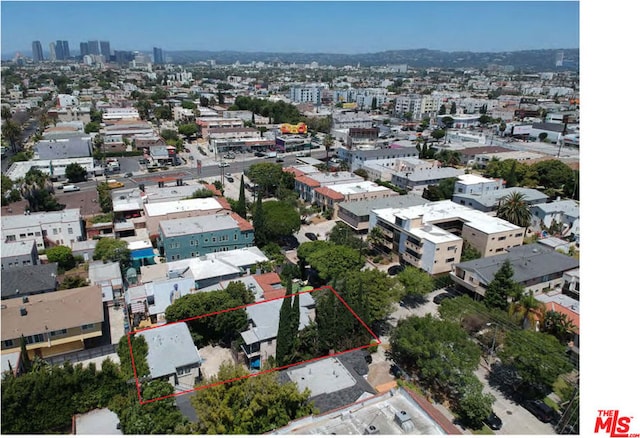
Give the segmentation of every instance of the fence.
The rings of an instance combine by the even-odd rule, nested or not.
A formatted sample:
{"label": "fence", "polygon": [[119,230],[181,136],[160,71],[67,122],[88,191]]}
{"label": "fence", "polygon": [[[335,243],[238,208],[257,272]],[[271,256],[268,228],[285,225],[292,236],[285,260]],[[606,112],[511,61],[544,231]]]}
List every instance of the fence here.
{"label": "fence", "polygon": [[116,347],[118,346],[112,344],[80,351],[47,358],[44,360],[53,365],[60,365],[67,361],[72,364],[99,357],[111,354],[116,353]]}

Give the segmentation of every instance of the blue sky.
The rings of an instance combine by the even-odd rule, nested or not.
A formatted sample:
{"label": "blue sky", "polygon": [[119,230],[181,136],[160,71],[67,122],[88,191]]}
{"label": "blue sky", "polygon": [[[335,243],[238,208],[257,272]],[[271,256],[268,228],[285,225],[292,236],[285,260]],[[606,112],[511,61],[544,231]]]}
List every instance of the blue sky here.
{"label": "blue sky", "polygon": [[270,2],[219,1],[173,2],[167,1],[67,2],[49,1],[39,2],[2,0],[1,5],[1,47],[3,56],[16,51],[30,52],[32,40],[40,40],[46,53],[50,41],[68,40],[72,51],[79,51],[79,42],[96,39],[110,41],[112,50],[150,50],[155,46],[168,50],[181,49],[298,52],[363,53],[386,50],[424,48],[447,51],[503,51],[545,48],[579,48],[579,3],[575,1],[522,2],[518,1],[440,1],[387,2],[301,1]]}

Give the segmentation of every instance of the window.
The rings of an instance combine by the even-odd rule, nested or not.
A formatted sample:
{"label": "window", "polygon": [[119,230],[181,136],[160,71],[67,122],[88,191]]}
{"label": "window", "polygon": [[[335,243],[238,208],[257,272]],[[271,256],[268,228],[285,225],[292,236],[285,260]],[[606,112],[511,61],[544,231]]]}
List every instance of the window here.
{"label": "window", "polygon": [[5,340],[3,343],[3,344],[5,348],[9,348],[14,346],[14,341],[12,340]]}
{"label": "window", "polygon": [[500,241],[506,240],[506,236],[502,236],[497,239]]}
{"label": "window", "polygon": [[27,236],[34,236],[34,233],[30,232],[32,233],[27,233]]}
{"label": "window", "polygon": [[454,260],[454,258],[449,258],[444,261],[447,263],[452,263]]}
{"label": "window", "polygon": [[61,329],[63,330],[58,330],[50,332],[51,337],[56,336],[62,335],[67,333],[67,329]]}
{"label": "window", "polygon": [[53,230],[53,235],[57,235],[58,233],[58,231],[55,227]]}
{"label": "window", "polygon": [[447,247],[447,250],[449,251],[456,250],[456,246],[451,246]]}
{"label": "window", "polygon": [[518,233],[514,236],[517,237],[522,237],[523,235],[523,233]]}
{"label": "window", "polygon": [[38,343],[39,342],[44,342],[44,334],[38,334],[36,335],[31,335],[26,337],[25,340],[26,344]]}
{"label": "window", "polygon": [[93,329],[95,324],[91,323],[92,324],[86,324],[81,326],[81,329],[84,330],[88,330]]}
{"label": "window", "polygon": [[8,242],[15,241],[16,239],[15,235],[7,235],[6,240]]}
{"label": "window", "polygon": [[22,233],[18,236],[20,236],[20,238],[26,238],[26,234],[24,233]]}
{"label": "window", "polygon": [[68,227],[68,234],[71,235],[73,234],[73,229],[72,227]]}

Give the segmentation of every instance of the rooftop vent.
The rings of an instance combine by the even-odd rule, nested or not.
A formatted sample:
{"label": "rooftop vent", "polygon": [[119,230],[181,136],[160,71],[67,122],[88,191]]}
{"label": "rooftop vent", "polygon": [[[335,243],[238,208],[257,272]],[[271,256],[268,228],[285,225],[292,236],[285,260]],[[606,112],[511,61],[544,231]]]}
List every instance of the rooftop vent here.
{"label": "rooftop vent", "polygon": [[20,315],[22,316],[26,316],[27,314],[27,309],[23,306],[21,307],[20,308]]}
{"label": "rooftop vent", "polygon": [[28,303],[29,301],[29,300],[28,296],[23,296],[22,301],[24,303]]}
{"label": "rooftop vent", "polygon": [[364,434],[366,435],[373,434],[379,434],[380,432],[378,428],[374,425],[369,425],[369,426],[365,428]]}

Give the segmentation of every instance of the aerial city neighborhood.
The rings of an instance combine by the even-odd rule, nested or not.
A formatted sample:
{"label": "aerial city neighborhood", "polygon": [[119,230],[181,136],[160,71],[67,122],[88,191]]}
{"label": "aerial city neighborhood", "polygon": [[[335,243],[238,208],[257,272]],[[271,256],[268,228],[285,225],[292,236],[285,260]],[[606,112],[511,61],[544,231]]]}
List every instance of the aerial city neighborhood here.
{"label": "aerial city neighborhood", "polygon": [[479,66],[416,67],[410,63],[350,64],[313,61],[188,59],[156,47],[151,51],[116,50],[108,41],[80,41],[79,51],[62,41],[32,41],[32,57],[20,54],[2,63],[2,132],[1,285],[2,433],[203,434],[579,434],[580,241],[579,182],[579,81],[576,51],[547,50],[547,69],[491,61]]}

